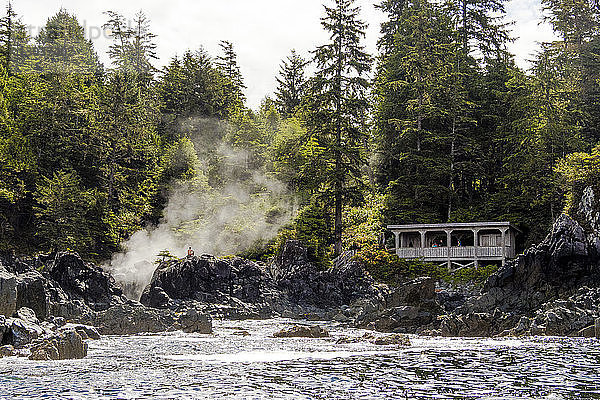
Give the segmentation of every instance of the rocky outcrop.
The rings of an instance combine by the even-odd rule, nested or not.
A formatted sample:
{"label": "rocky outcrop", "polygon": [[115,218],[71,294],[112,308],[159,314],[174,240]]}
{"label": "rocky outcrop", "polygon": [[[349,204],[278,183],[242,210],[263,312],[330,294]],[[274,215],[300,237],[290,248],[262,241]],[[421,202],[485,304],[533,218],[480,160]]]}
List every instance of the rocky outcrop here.
{"label": "rocky outcrop", "polygon": [[64,330],[44,339],[32,347],[29,359],[34,360],[54,360],[77,359],[84,358],[87,354],[88,346],[80,334],[75,330]]}
{"label": "rocky outcrop", "polygon": [[191,332],[210,333],[213,326],[209,317],[196,310],[160,310],[146,307],[137,302],[128,300],[109,274],[98,267],[83,261],[77,254],[64,252],[46,256],[40,256],[33,259],[21,260],[10,256],[0,260],[0,345],[8,346],[15,351],[5,350],[7,354],[12,352],[25,356],[31,354],[32,359],[60,359],[84,356],[79,340],[98,339],[101,333],[119,335],[182,329]]}
{"label": "rocky outcrop", "polygon": [[116,285],[112,276],[101,268],[92,264],[84,262],[77,254],[65,252],[66,253],[58,253],[54,259],[44,270],[44,275],[57,283],[60,288],[69,295],[70,300],[81,300],[90,308],[94,311],[101,311],[106,310],[112,306],[125,303],[127,300],[124,296],[122,290]]}
{"label": "rocky outcrop", "polygon": [[36,316],[43,320],[49,317],[50,313],[50,305],[49,296],[45,286],[46,279],[37,271],[30,271],[17,276],[17,308],[27,307],[33,310]]}
{"label": "rocky outcrop", "polygon": [[[83,341],[82,336],[76,331],[80,328],[62,329],[50,322],[40,322],[32,309],[22,308],[15,312],[14,316],[9,318],[0,315],[0,357],[11,356],[26,356],[36,360],[58,360],[84,357],[87,353],[87,345]],[[89,327],[85,329],[93,336],[93,328]]]}
{"label": "rocky outcrop", "polygon": [[269,265],[236,258],[229,260],[217,259],[211,256],[189,257],[181,261],[172,261],[163,263],[156,269],[151,282],[145,289],[140,301],[147,306],[165,309],[175,309],[183,307],[190,303],[199,303],[214,316],[233,319],[244,318],[266,318],[278,315],[289,317],[313,315],[322,317],[332,310],[351,303],[358,299],[377,295],[378,291],[373,281],[360,264],[352,262],[339,267],[322,270],[309,261],[305,248],[298,241],[288,241],[279,256]]}
{"label": "rocky outcrop", "polygon": [[105,311],[95,312],[86,316],[82,321],[90,325],[97,327],[100,333],[104,335],[128,335],[142,333],[153,333],[180,330],[191,332],[207,334],[212,332],[212,319],[206,314],[193,309],[189,309],[182,312],[176,312],[172,310],[150,308],[134,302],[126,304],[114,306]]}
{"label": "rocky outcrop", "polygon": [[321,270],[308,260],[306,248],[297,241],[286,241],[281,253],[270,267],[271,275],[277,289],[286,295],[292,303],[308,306],[324,308],[337,307],[341,305],[348,304],[359,298],[375,294],[374,281],[365,271],[363,267],[357,262],[352,262],[325,270]]}
{"label": "rocky outcrop", "polygon": [[0,267],[0,315],[9,316],[13,314],[16,310],[17,306],[17,285],[16,276],[13,274]]}
{"label": "rocky outcrop", "polygon": [[275,333],[273,336],[277,338],[290,338],[294,337],[313,338],[321,338],[329,336],[329,332],[325,329],[319,326],[308,326],[296,325],[291,327],[282,329],[281,331]]}
{"label": "rocky outcrop", "polygon": [[437,300],[437,295],[435,291],[436,284],[435,280],[429,277],[421,277],[389,290],[384,296],[384,301],[376,308],[371,305],[359,311],[354,322],[358,327],[388,332],[409,333],[415,333],[423,327],[432,324],[437,316],[443,312]]}
{"label": "rocky outcrop", "polygon": [[528,249],[514,261],[508,263],[486,281],[481,294],[472,298],[441,319],[440,333],[447,336],[535,335],[577,335],[587,327],[591,326],[600,315],[600,239],[598,231],[600,222],[592,188],[584,190],[584,195],[574,218],[564,214],[557,219],[548,235],[543,242]]}

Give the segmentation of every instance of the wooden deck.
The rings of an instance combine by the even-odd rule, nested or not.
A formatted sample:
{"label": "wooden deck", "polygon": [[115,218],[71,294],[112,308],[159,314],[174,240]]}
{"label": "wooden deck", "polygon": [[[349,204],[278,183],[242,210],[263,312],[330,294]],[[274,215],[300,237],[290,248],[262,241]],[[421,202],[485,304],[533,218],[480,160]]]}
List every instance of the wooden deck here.
{"label": "wooden deck", "polygon": [[422,259],[427,262],[431,262],[447,264],[449,268],[456,266],[462,267],[470,265],[478,266],[480,261],[489,262],[503,262],[516,256],[516,235],[520,232],[515,226],[508,222],[476,222],[472,223],[419,224],[403,225],[391,225],[387,227],[395,235],[395,252],[400,258],[409,259]]}
{"label": "wooden deck", "polygon": [[400,248],[396,249],[396,254],[401,258],[410,259],[414,258],[437,259],[445,259],[449,258],[454,259],[465,259],[478,258],[482,259],[487,258],[503,258],[503,247],[482,247],[466,246],[464,247],[458,247],[418,248]]}

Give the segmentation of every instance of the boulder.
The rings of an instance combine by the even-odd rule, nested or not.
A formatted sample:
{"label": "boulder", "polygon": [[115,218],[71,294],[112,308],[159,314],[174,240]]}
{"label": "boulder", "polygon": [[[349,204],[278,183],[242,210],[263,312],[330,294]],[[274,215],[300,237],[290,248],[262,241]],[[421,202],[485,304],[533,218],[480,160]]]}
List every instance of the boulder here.
{"label": "boulder", "polygon": [[26,307],[32,309],[40,320],[44,320],[49,317],[49,296],[46,290],[45,284],[46,280],[38,271],[31,271],[17,276],[17,308]]}
{"label": "boulder", "polygon": [[142,333],[147,332],[161,332],[166,331],[173,326],[175,319],[171,312],[162,313],[158,310],[152,309],[139,305],[132,305],[128,304],[111,307],[106,311],[95,313],[93,326],[98,326],[101,334],[108,335],[125,335]]}
{"label": "boulder", "polygon": [[308,326],[296,325],[291,327],[282,329],[282,330],[274,334],[274,337],[279,338],[304,337],[305,338],[319,338],[328,337],[329,335],[327,330],[319,326]]}
{"label": "boulder", "polygon": [[29,358],[32,360],[55,360],[78,359],[84,358],[87,354],[88,347],[79,333],[73,329],[59,332],[51,337],[45,339],[31,347],[31,354]]}
{"label": "boulder", "polygon": [[70,323],[59,329],[62,331],[73,330],[77,332],[84,340],[90,339],[95,340],[100,340],[101,336],[98,331],[95,327],[89,325],[79,324],[74,324]]}
{"label": "boulder", "polygon": [[181,328],[183,332],[190,333],[197,333],[208,334],[212,333],[212,325],[210,317],[206,314],[200,313],[195,308],[190,308],[181,315],[179,317],[177,321],[177,326]]}
{"label": "boulder", "polygon": [[140,299],[142,303],[150,307],[159,308],[167,308],[172,301],[168,294],[160,287],[155,286],[151,287],[150,284],[143,292]]}
{"label": "boulder", "polygon": [[492,336],[495,319],[494,315],[489,313],[471,313],[464,315],[448,315],[441,317],[440,332],[442,336],[482,337]]}
{"label": "boulder", "polygon": [[393,345],[406,346],[410,346],[410,340],[407,336],[398,334],[391,334],[393,335],[388,335],[375,338],[372,343],[376,345]]}
{"label": "boulder", "polygon": [[15,356],[18,354],[12,345],[3,345],[5,346],[0,346],[0,358],[7,357]]}
{"label": "boulder", "polygon": [[0,266],[0,315],[3,315],[9,317],[13,315],[17,308],[17,283],[16,276],[13,274],[8,272]]}
{"label": "boulder", "polygon": [[95,311],[102,311],[106,310],[112,306],[125,303],[127,300],[123,295],[122,291],[116,284],[112,276],[101,268],[97,266],[84,262],[78,254],[67,252],[57,253],[54,259],[44,271],[45,276],[56,282],[62,290],[68,294],[70,299],[77,299],[82,301],[90,308]]}
{"label": "boulder", "polygon": [[78,322],[99,327],[99,332],[104,335],[128,335],[142,333],[152,333],[170,331],[184,328],[191,332],[208,333],[212,332],[212,322],[208,316],[200,313],[196,310],[190,311],[184,311],[183,315],[171,310],[153,309],[134,302],[126,304],[114,306],[105,311],[95,313]]}
{"label": "boulder", "polygon": [[3,344],[10,344],[17,348],[24,347],[43,335],[45,332],[43,328],[36,324],[19,319],[11,318],[6,321],[8,329],[4,336]]}
{"label": "boulder", "polygon": [[435,280],[430,277],[420,277],[393,289],[391,293],[385,297],[387,307],[397,307],[403,305],[415,305],[419,306],[432,304],[438,299],[435,290]]}
{"label": "boulder", "polygon": [[13,317],[18,318],[29,323],[37,325],[39,324],[39,321],[35,313],[32,309],[26,307],[22,307],[17,310],[13,316]]}

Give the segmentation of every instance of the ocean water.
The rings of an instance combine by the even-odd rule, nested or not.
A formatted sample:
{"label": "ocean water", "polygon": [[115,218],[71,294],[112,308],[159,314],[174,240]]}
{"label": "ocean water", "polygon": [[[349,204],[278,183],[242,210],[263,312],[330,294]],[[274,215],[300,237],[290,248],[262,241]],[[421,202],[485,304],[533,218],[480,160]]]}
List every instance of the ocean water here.
{"label": "ocean water", "polygon": [[[215,322],[213,335],[174,333],[103,338],[97,341],[89,341],[89,356],[82,360],[40,362],[11,357],[0,359],[0,399],[553,399],[600,399],[600,341],[589,339],[559,338],[491,339],[411,337],[412,345],[407,347],[373,345],[367,341],[348,344],[335,344],[340,337],[360,337],[368,331],[345,328],[339,325],[323,323],[330,331],[332,337],[320,339],[272,338],[273,333],[294,321],[280,320]],[[238,335],[243,328],[250,336]]]}

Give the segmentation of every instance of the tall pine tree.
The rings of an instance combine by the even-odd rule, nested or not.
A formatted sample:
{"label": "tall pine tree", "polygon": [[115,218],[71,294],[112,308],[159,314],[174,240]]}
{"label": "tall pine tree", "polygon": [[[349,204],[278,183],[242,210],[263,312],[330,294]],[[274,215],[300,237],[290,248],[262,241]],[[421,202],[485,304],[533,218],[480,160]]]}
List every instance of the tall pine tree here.
{"label": "tall pine tree", "polygon": [[319,145],[325,149],[323,156],[326,157],[327,167],[323,172],[323,184],[324,194],[333,199],[334,213],[334,255],[340,255],[342,248],[342,207],[357,195],[361,182],[361,166],[365,165],[362,149],[365,134],[363,116],[366,112],[368,104],[367,99],[368,82],[364,75],[371,69],[371,60],[361,44],[361,40],[365,35],[366,24],[359,19],[360,8],[356,7],[353,0],[335,0],[333,7],[325,7],[325,15],[322,19],[322,25],[330,35],[330,42],[317,48],[313,55],[317,70],[311,88],[308,124]]}
{"label": "tall pine tree", "polygon": [[297,54],[293,49],[291,54],[287,59],[282,62],[277,80],[278,86],[276,92],[276,102],[279,112],[285,117],[291,117],[301,104],[306,85],[305,70],[307,63],[301,56]]}

